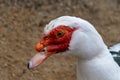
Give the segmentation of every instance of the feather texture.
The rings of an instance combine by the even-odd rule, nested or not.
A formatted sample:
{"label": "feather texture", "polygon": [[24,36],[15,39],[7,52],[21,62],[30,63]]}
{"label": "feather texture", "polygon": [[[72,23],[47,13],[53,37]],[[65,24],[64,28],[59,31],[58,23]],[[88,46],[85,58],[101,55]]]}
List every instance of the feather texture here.
{"label": "feather texture", "polygon": [[120,43],[116,44],[112,46],[109,47],[109,50],[112,55],[114,59],[118,64],[120,67]]}

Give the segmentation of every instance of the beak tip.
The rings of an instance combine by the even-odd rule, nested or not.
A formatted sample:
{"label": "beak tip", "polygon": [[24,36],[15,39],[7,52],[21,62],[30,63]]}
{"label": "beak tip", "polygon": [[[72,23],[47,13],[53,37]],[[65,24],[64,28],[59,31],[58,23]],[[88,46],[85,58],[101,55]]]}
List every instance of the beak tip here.
{"label": "beak tip", "polygon": [[31,69],[32,67],[32,62],[30,60],[27,66],[28,69]]}

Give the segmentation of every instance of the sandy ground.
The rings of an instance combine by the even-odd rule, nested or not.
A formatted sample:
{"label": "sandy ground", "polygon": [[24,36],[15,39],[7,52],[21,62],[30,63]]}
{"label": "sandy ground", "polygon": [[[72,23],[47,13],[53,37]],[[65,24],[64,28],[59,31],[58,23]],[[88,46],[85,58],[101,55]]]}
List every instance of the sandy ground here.
{"label": "sandy ground", "polygon": [[40,66],[35,69],[31,70],[27,70],[27,64],[29,60],[36,52],[34,48],[36,43],[39,42],[44,26],[51,20],[57,17],[64,15],[68,15],[77,16],[85,19],[92,23],[99,32],[102,35],[105,42],[108,46],[114,44],[118,42],[120,42],[120,0],[65,0],[67,1],[59,0],[0,0],[0,80],[76,80],[76,57],[72,56],[65,56],[58,54],[51,57]]}

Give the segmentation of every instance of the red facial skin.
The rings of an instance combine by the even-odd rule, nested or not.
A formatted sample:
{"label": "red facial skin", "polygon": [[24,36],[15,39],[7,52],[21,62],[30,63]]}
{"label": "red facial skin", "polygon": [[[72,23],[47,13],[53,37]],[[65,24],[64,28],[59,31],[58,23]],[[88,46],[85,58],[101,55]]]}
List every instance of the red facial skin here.
{"label": "red facial skin", "polygon": [[37,66],[47,59],[49,57],[54,54],[59,52],[63,52],[67,50],[68,50],[69,45],[72,35],[72,33],[77,29],[75,28],[71,28],[67,26],[61,25],[60,26],[56,26],[58,27],[56,28],[51,31],[46,35],[44,35],[44,36],[40,42],[36,45],[36,49],[39,53],[36,54],[29,62],[28,68],[33,68]]}
{"label": "red facial skin", "polygon": [[75,28],[71,28],[67,26],[61,25],[51,31],[52,32],[48,33],[48,35],[45,35],[40,42],[40,44],[39,42],[36,46],[36,50],[39,52],[45,47],[47,47],[47,52],[56,52],[54,53],[62,52],[68,50],[69,44],[71,39],[72,33],[77,29]]}

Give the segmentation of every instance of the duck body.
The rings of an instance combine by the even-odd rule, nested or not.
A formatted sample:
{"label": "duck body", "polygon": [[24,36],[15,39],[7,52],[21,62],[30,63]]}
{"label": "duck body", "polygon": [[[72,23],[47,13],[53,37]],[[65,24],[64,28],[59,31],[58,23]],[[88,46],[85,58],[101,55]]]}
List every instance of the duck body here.
{"label": "duck body", "polygon": [[112,55],[114,59],[118,64],[120,67],[120,43],[118,43],[109,47],[109,50]]}

